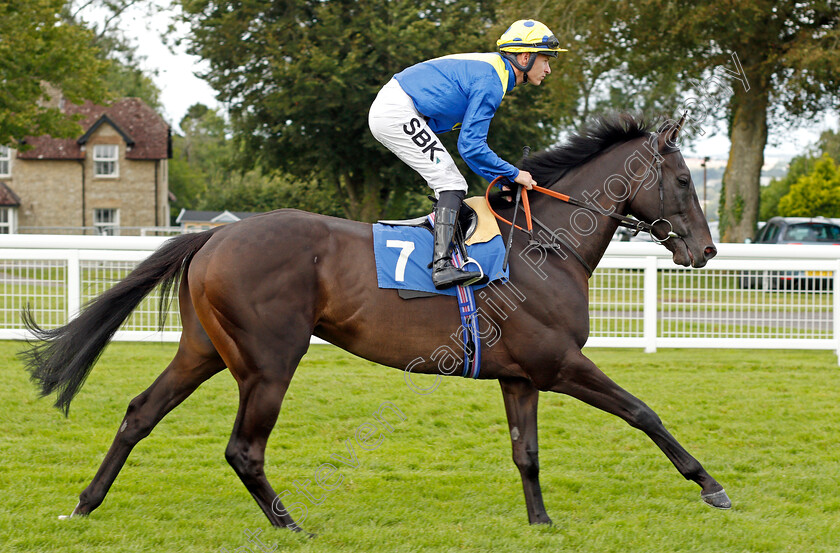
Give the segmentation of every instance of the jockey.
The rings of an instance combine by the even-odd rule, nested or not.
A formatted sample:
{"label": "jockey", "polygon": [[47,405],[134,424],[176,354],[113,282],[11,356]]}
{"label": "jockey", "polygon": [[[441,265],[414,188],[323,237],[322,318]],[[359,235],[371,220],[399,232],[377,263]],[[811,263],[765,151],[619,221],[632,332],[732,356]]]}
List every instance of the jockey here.
{"label": "jockey", "polygon": [[457,145],[459,154],[472,171],[489,181],[502,176],[529,189],[536,184],[529,172],[520,170],[494,153],[487,144],[489,125],[505,94],[519,84],[530,83],[538,87],[550,72],[549,60],[564,50],[547,26],[535,20],[521,20],[513,23],[497,42],[498,53],[455,54],[419,63],[396,74],[380,91],[370,109],[369,126],[375,138],[421,175],[433,190],[438,201],[435,206],[435,224],[432,279],[436,288],[440,289],[477,280],[481,273],[457,268],[452,264],[450,254],[455,225],[468,184],[435,134],[460,129]]}

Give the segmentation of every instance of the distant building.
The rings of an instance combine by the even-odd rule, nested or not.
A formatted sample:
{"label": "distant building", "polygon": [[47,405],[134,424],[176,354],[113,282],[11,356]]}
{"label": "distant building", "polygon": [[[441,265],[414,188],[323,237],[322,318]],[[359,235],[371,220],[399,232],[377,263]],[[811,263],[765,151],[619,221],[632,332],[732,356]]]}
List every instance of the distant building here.
{"label": "distant building", "polygon": [[18,209],[20,205],[20,200],[14,192],[4,183],[0,182],[0,234],[13,234],[17,226],[16,221]]}
{"label": "distant building", "polygon": [[191,233],[204,231],[260,214],[255,212],[207,211],[199,211],[182,209],[176,220],[176,224],[180,225],[183,233]]}
{"label": "distant building", "polygon": [[22,142],[32,148],[27,150],[0,145],[0,232],[15,232],[19,229],[29,232],[55,232],[49,229],[105,234],[118,234],[120,227],[148,227],[169,226],[168,160],[171,156],[171,133],[169,125],[151,108],[138,98],[125,98],[106,107],[87,103],[80,105],[61,102],[61,109],[67,114],[81,116],[82,135],[74,139],[56,139],[49,136],[29,137]]}

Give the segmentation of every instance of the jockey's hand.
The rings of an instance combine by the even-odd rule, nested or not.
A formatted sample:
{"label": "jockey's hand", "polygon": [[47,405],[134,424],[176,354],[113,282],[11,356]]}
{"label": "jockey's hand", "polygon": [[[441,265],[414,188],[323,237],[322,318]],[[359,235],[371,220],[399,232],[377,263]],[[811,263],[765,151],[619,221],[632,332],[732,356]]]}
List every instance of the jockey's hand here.
{"label": "jockey's hand", "polygon": [[537,185],[537,183],[529,172],[520,169],[519,175],[513,181],[521,185],[526,189],[531,190],[533,186]]}

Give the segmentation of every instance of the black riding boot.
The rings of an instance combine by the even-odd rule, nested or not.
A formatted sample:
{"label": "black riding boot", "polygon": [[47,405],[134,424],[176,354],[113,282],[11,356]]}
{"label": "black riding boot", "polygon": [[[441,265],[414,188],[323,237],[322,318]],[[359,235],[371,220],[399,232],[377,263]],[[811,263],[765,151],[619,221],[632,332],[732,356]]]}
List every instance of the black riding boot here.
{"label": "black riding boot", "polygon": [[435,209],[433,268],[432,278],[436,289],[444,289],[456,285],[478,280],[481,276],[481,272],[459,269],[452,264],[450,252],[459,210],[463,196],[463,192],[445,191],[441,193]]}

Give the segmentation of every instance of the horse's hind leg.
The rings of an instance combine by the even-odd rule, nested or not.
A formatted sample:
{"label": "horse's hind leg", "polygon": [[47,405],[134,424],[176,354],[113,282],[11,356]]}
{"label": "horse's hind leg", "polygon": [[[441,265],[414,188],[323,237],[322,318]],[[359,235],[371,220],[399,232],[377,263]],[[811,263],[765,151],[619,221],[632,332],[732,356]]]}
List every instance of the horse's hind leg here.
{"label": "horse's hind leg", "polygon": [[80,495],[80,502],[71,515],[87,515],[100,505],[135,445],[150,433],[158,422],[185,399],[202,383],[225,367],[220,358],[198,360],[190,353],[179,350],[172,362],[153,384],[130,402],[124,418],[110,448],[91,483]]}
{"label": "horse's hind leg", "polygon": [[268,438],[277,420],[283,399],[298,363],[308,348],[309,336],[301,337],[296,345],[290,345],[272,353],[263,348],[259,356],[246,369],[237,362],[231,364],[231,371],[239,382],[240,404],[231,437],[225,452],[225,457],[273,526],[288,527],[296,531],[301,531],[269,483],[264,471],[265,451]]}
{"label": "horse's hind leg", "polygon": [[528,381],[523,379],[500,379],[511,438],[514,462],[518,468],[521,476],[529,520],[530,524],[551,524],[551,520],[545,511],[539,480],[538,446],[537,435],[537,411],[539,391]]}
{"label": "horse's hind leg", "polygon": [[684,477],[697,483],[702,489],[701,496],[706,503],[718,508],[727,509],[731,507],[731,503],[723,488],[702,466],[695,458],[691,456],[667,430],[656,413],[643,402],[619,386],[603,373],[598,367],[581,353],[562,370],[562,376],[551,390],[569,395],[595,407],[620,417],[632,426],[645,432],[665,454]]}
{"label": "horse's hind leg", "polygon": [[149,435],[155,426],[166,414],[177,406],[210,377],[224,369],[225,365],[198,322],[187,293],[186,284],[182,281],[180,296],[183,331],[178,351],[166,369],[148,388],[129,403],[128,409],[110,448],[91,483],[81,494],[79,503],[71,515],[87,515],[100,505],[134,447],[140,440]]}

